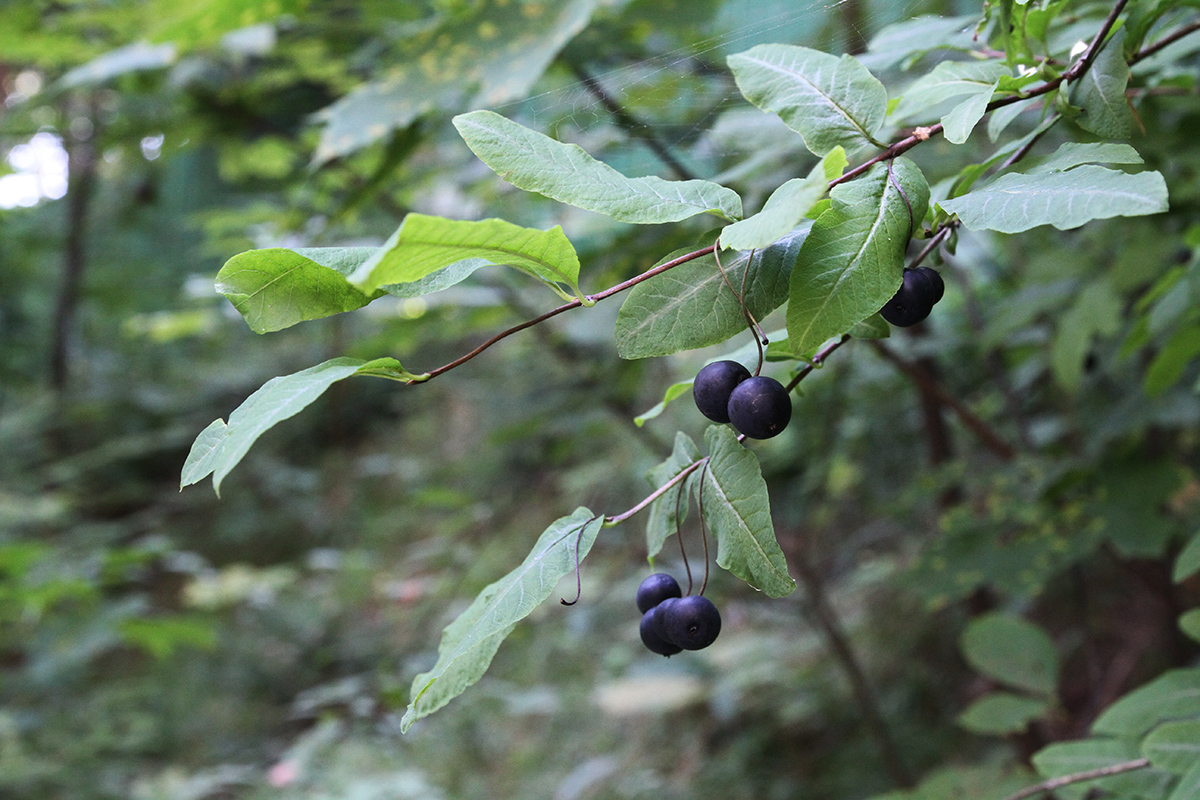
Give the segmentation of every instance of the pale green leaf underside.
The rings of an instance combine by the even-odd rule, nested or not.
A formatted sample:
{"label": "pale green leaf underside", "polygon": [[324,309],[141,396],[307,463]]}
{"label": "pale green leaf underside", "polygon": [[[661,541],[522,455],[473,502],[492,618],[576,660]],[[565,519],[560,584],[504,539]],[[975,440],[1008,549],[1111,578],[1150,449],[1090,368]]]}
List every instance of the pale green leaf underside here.
{"label": "pale green leaf underside", "polygon": [[768,493],[756,456],[740,444],[732,430],[727,426],[713,425],[706,430],[705,442],[709,452],[709,463],[704,473],[702,512],[718,543],[717,564],[771,597],[782,597],[794,591],[796,583],[789,574],[785,558],[777,542],[770,513]]}
{"label": "pale green leaf underside", "polygon": [[[748,328],[736,295],[722,276],[712,255],[686,263],[642,283],[632,290],[619,311],[616,327],[616,343],[620,357],[630,359],[661,356],[720,343]],[[762,319],[787,299],[789,275],[807,228],[803,226],[763,249],[723,258],[721,263],[730,284],[740,293],[744,284],[746,306],[756,319]]]}
{"label": "pale green leaf underside", "polygon": [[500,645],[518,622],[526,617],[553,592],[562,577],[574,571],[576,564],[586,556],[603,524],[603,519],[582,506],[569,516],[558,519],[545,530],[521,565],[499,580],[482,590],[470,606],[444,630],[435,665],[428,671],[417,676],[412,683],[410,704],[401,722],[401,730],[406,731],[416,721],[438,710],[479,680],[486,671]]}
{"label": "pale green leaf underside", "polygon": [[786,182],[772,193],[758,214],[727,226],[720,235],[722,249],[747,250],[765,247],[780,239],[797,226],[824,195],[829,181],[841,175],[848,163],[843,148],[838,147],[833,150],[802,179],[793,179]]}
{"label": "pale green leaf underside", "polygon": [[1042,225],[1050,225],[1061,230],[1073,229],[1095,219],[1155,214],[1168,210],[1167,187],[1161,174],[1153,170],[1132,174],[1093,165],[1084,165],[1067,171],[1032,175],[1024,174],[1007,174],[986,186],[940,204],[945,211],[956,214],[966,227],[972,230],[993,230],[1006,233],[1016,233]]}
{"label": "pale green leaf underside", "polygon": [[984,87],[979,91],[963,100],[954,108],[943,116],[941,121],[946,140],[954,144],[963,144],[969,137],[971,132],[986,112],[988,104],[996,88],[996,84]]}
{"label": "pale green leaf underside", "polygon": [[754,105],[778,115],[791,128],[801,134],[807,147],[815,154],[824,156],[838,146],[853,149],[873,143],[873,138],[883,124],[887,103],[886,89],[860,62],[848,55],[839,58],[810,48],[778,44],[763,44],[727,58],[739,89]]}
{"label": "pale green leaf underside", "polygon": [[892,168],[880,163],[860,179],[835,187],[831,194],[832,206],[818,218],[801,249],[791,276],[787,323],[791,352],[809,355],[826,340],[842,334],[877,312],[894,294],[901,284],[905,249],[912,231],[920,224],[928,205],[929,189],[919,169],[911,161],[899,157]]}
{"label": "pale green leaf underside", "polygon": [[1068,142],[1059,146],[1054,153],[1044,156],[1024,159],[1021,172],[1028,175],[1041,174],[1059,171],[1065,171],[1084,164],[1142,164],[1143,160],[1136,150],[1128,144],[1107,142],[1086,143]]}
{"label": "pale green leaf underside", "polygon": [[903,119],[924,113],[930,107],[963,95],[978,95],[986,93],[989,98],[1000,78],[1010,71],[998,62],[965,62],[943,61],[936,65],[929,74],[919,79],[907,88],[892,114],[895,119]]}
{"label": "pale green leaf underside", "polygon": [[181,474],[181,488],[195,483],[212,474],[214,489],[218,494],[222,480],[244,456],[256,440],[272,426],[298,413],[321,396],[333,383],[355,375],[368,375],[403,380],[417,377],[403,370],[399,362],[388,357],[370,361],[348,358],[336,358],[318,365],[290,375],[273,378],[247,398],[230,416],[228,424],[219,419],[210,424],[194,441]]}
{"label": "pale green leaf underside", "polygon": [[412,284],[460,262],[481,259],[489,263],[514,267],[535,277],[553,287],[563,283],[578,294],[579,260],[574,248],[558,226],[546,231],[522,227],[503,220],[457,221],[411,212],[388,241],[350,275],[349,280],[364,291],[372,291],[389,284]]}
{"label": "pale green leaf underside", "polygon": [[[646,527],[647,557],[652,559],[660,552],[666,539],[677,531],[677,508],[680,525],[686,518],[689,504],[685,492],[695,476],[689,476],[652,503],[648,512]],[[701,458],[700,452],[692,439],[682,432],[677,432],[671,456],[648,472],[647,477],[652,486],[656,489],[664,485],[686,468]]]}
{"label": "pale green leaf underside", "polygon": [[559,142],[490,111],[482,110],[456,116],[453,121],[461,136],[476,155],[505,180],[522,189],[538,193],[567,204],[609,216],[618,221],[643,224],[675,222],[703,213],[713,213],[731,221],[742,217],[741,198],[730,189],[704,180],[670,181],[653,176],[630,178],[591,156],[576,145]]}

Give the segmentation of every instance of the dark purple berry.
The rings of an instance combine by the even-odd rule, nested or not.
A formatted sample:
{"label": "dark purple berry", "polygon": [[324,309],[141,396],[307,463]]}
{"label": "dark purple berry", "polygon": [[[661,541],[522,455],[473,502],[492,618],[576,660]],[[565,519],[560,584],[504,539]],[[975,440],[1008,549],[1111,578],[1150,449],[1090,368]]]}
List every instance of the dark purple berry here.
{"label": "dark purple berry", "polygon": [[729,360],[712,362],[701,369],[693,382],[693,396],[697,407],[704,416],[716,422],[726,423],[730,421],[727,409],[730,396],[735,387],[752,376],[749,371],[740,363]]}
{"label": "dark purple berry", "polygon": [[665,599],[672,597],[677,598],[682,596],[682,591],[677,581],[669,574],[657,573],[648,577],[642,582],[637,591],[636,600],[638,610],[644,613],[656,606]]}
{"label": "dark purple berry", "polygon": [[900,327],[908,327],[916,324],[927,318],[935,302],[933,298],[942,282],[939,275],[936,283],[921,269],[905,269],[903,273],[903,281],[899,290],[880,310],[880,315],[890,324]]}
{"label": "dark purple berry", "polygon": [[663,639],[686,650],[699,650],[707,647],[715,641],[721,629],[721,620],[719,612],[713,603],[703,596],[693,595],[673,601],[669,606],[664,604],[655,609],[656,615],[660,620],[655,632],[661,632]]}
{"label": "dark purple berry", "polygon": [[681,652],[682,648],[663,639],[657,632],[655,623],[659,606],[654,606],[644,613],[640,625],[640,635],[644,645],[654,653],[668,657]]}
{"label": "dark purple berry", "polygon": [[932,291],[930,296],[931,304],[936,305],[942,298],[944,294],[944,282],[939,272],[929,267],[921,266],[918,271],[923,272],[929,279],[932,287]]}
{"label": "dark purple berry", "polygon": [[650,617],[649,627],[657,637],[666,643],[671,641],[667,635],[665,625],[666,614],[673,605],[679,602],[683,598],[678,598],[671,597],[663,600],[653,609],[653,617],[647,611],[642,620],[645,622],[646,618]]}
{"label": "dark purple berry", "polygon": [[740,383],[730,395],[728,406],[729,419],[737,431],[752,439],[768,439],[782,432],[790,420],[792,413],[791,400],[785,387],[775,379],[764,376],[754,376]]}

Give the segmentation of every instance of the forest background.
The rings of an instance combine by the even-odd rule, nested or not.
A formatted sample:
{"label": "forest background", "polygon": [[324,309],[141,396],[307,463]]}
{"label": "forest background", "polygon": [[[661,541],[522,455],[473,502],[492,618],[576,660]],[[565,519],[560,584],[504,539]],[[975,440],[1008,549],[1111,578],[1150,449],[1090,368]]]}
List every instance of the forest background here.
{"label": "forest background", "polygon": [[[1197,381],[1200,377],[1200,6],[1187,0],[995,3],[988,12],[969,0],[770,2],[743,0],[373,0],[9,1],[0,10],[0,491],[0,796],[42,798],[1004,798],[1055,776],[1110,769],[1115,775],[1070,785],[1059,797],[1186,798],[1200,786],[1200,583]],[[679,430],[700,441],[706,424],[687,398],[657,405],[709,359],[754,349],[751,335],[658,358],[620,359],[613,335],[620,299],[574,311],[510,337],[435,381],[414,385],[371,379],[335,383],[311,408],[266,433],[221,487],[179,485],[194,438],[270,379],[337,357],[395,357],[411,369],[431,369],[550,307],[544,287],[492,266],[437,294],[395,298],[260,337],[213,285],[223,262],[252,248],[379,247],[410,212],[467,220],[495,217],[542,229],[561,224],[578,252],[589,292],[616,285],[705,236],[715,221],[633,226],[511,188],[470,152],[451,117],[485,107],[587,151],[627,175],[709,179],[735,188],[749,211],[819,162],[794,132],[741,96],[725,58],[772,41],[857,56],[899,98],[941,60],[1004,59],[1002,26],[1015,19],[1044,59],[1029,76],[1053,80],[1117,7],[1117,36],[1144,37],[1128,56],[1126,130],[1097,132],[1077,123],[1065,92],[1008,120],[1012,149],[987,118],[959,145],[935,134],[906,153],[936,181],[1072,144],[1124,139],[1167,183],[1170,211],[1011,234],[948,229],[928,255],[948,287],[928,322],[881,339],[852,339],[804,382],[787,432],[753,447],[769,490],[775,533],[798,591],[771,599],[713,565],[707,590],[725,624],[712,648],[663,660],[641,646],[633,592],[650,569],[642,519],[602,531],[579,574],[579,603],[573,574],[506,639],[485,677],[443,709],[400,734],[414,676],[434,664],[441,630],[483,589],[520,563],[543,529],[581,504],[615,516],[655,490],[647,473],[671,454]],[[943,114],[892,104],[896,140]],[[695,571],[705,561],[695,514],[679,530]],[[654,566],[683,575],[672,540]]]}

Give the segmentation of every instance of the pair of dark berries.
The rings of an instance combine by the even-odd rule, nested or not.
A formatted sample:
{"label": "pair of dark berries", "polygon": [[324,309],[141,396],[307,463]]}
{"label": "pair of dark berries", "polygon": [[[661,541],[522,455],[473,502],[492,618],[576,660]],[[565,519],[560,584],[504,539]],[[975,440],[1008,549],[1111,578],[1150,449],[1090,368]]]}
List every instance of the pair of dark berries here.
{"label": "pair of dark berries", "polygon": [[653,652],[668,657],[684,650],[700,650],[712,644],[718,636],[721,626],[720,614],[712,602],[700,595],[683,596],[679,585],[673,577],[664,573],[657,573],[645,579],[639,587],[636,598],[637,607],[643,614],[640,626],[640,636],[646,647]]}
{"label": "pair of dark berries", "polygon": [[778,380],[764,376],[754,376],[740,363],[728,360],[712,362],[700,370],[693,383],[693,396],[697,407],[706,418],[721,423],[731,423],[738,432],[752,439],[765,439],[775,436],[784,430],[791,418],[792,408],[788,392]]}
{"label": "pair of dark berries", "polygon": [[903,282],[901,287],[879,312],[883,319],[894,326],[907,327],[917,324],[927,318],[935,304],[942,298],[944,291],[944,283],[939,273],[931,268],[922,266],[916,269],[904,269],[903,274]]}

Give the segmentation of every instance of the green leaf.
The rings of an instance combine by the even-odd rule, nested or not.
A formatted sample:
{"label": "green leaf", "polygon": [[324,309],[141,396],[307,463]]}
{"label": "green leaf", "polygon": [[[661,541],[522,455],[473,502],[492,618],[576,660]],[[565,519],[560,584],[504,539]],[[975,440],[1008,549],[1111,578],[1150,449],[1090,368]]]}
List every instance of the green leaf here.
{"label": "green leaf", "polygon": [[1055,152],[1049,155],[1025,159],[1022,163],[1022,172],[1029,175],[1065,171],[1083,164],[1141,164],[1144,160],[1132,146],[1122,143],[1099,142],[1093,143],[1068,142],[1059,146]]}
{"label": "green leaf", "polygon": [[848,332],[852,338],[863,339],[880,339],[889,338],[891,334],[891,327],[877,312],[851,327]]}
{"label": "green leaf", "polygon": [[1092,727],[1093,734],[1135,737],[1140,736],[1162,720],[1183,718],[1200,715],[1200,669],[1191,668],[1168,671],[1153,681],[1125,695],[1101,714]]}
{"label": "green leaf", "polygon": [[727,60],[739,89],[755,106],[777,114],[791,128],[801,134],[809,150],[822,157],[839,145],[849,150],[872,144],[884,121],[887,104],[887,90],[859,61],[848,55],[841,57],[802,47],[778,44],[762,44],[741,53],[729,56]]}
{"label": "green leaf", "polygon": [[195,483],[212,474],[214,489],[218,495],[222,480],[244,456],[256,440],[272,426],[298,413],[321,396],[333,383],[355,375],[368,375],[399,380],[415,380],[421,377],[405,371],[396,359],[382,358],[370,361],[348,358],[336,358],[290,375],[273,378],[252,394],[231,414],[227,425],[219,419],[209,425],[195,440],[187,458],[181,476],[181,488]]}
{"label": "green leaf", "polygon": [[503,220],[457,221],[410,212],[390,239],[349,276],[349,281],[365,291],[373,291],[388,284],[412,284],[463,261],[482,259],[489,263],[514,267],[542,281],[562,295],[559,284],[565,284],[578,294],[579,260],[573,247],[558,225],[547,231],[522,227]]}
{"label": "green leaf", "polygon": [[[906,89],[892,115],[897,121],[921,114],[929,115],[929,108],[957,97],[970,95],[973,101],[981,96],[987,98],[982,102],[986,108],[999,79],[1009,74],[1009,69],[998,61],[942,61],[926,76],[918,79]],[[979,114],[972,124],[979,121],[983,114]]]}
{"label": "green leaf", "polygon": [[1058,678],[1058,662],[1057,653],[1051,640],[1041,628],[1020,617],[1000,612],[994,612],[974,619],[963,633],[961,644],[964,655],[971,666],[984,675],[1011,686],[1047,695],[1054,694]]}
{"label": "green leaf", "polygon": [[142,5],[144,17],[151,21],[144,35],[151,41],[169,41],[186,48],[217,44],[225,34],[273,20],[283,15],[299,15],[307,4],[301,0],[205,0],[201,2],[181,3],[176,0],[153,0]]}
{"label": "green leaf", "polygon": [[825,341],[844,332],[877,312],[895,293],[901,284],[905,250],[911,235],[926,213],[930,191],[920,170],[911,161],[901,158],[887,164],[878,164],[858,180],[836,186],[831,194],[832,206],[814,223],[792,271],[787,319],[791,351],[810,354]]}
{"label": "green leaf", "polygon": [[402,732],[407,731],[414,722],[438,710],[479,680],[486,671],[500,645],[518,622],[526,617],[553,592],[562,577],[572,572],[587,554],[603,524],[603,519],[582,506],[569,516],[558,519],[545,530],[521,565],[481,591],[472,604],[444,630],[435,666],[413,679],[411,701],[401,723]]}
{"label": "green leaf", "polygon": [[[1032,762],[1039,773],[1048,778],[1058,777],[1132,762],[1141,758],[1137,743],[1120,739],[1093,739],[1053,743],[1033,755]],[[1098,789],[1119,797],[1162,797],[1173,779],[1169,772],[1152,768],[1143,768],[1137,770],[1055,789],[1055,794],[1064,798],[1082,798],[1087,792]]]}
{"label": "green leaf", "polygon": [[1151,761],[1153,766],[1178,774],[1186,773],[1200,762],[1200,721],[1184,721],[1180,722],[1167,722],[1151,731],[1142,742],[1142,754]]}
{"label": "green leaf", "polygon": [[1200,796],[1200,763],[1196,763],[1183,774],[1172,792],[1166,800],[1193,800]]}
{"label": "green leaf", "polygon": [[228,260],[216,276],[216,290],[231,302],[254,332],[261,334],[286,328],[301,322],[361,308],[382,295],[382,291],[363,293],[345,278],[377,251],[371,247],[351,248],[320,248],[304,249],[270,248],[243,252]]}
{"label": "green leaf", "polygon": [[634,418],[634,422],[637,427],[641,427],[648,421],[656,418],[661,415],[669,403],[689,392],[693,384],[693,380],[688,380],[675,383],[667,388],[663,400],[650,409]]}
{"label": "green leaf", "polygon": [[824,195],[829,182],[842,174],[848,163],[843,148],[837,147],[812,169],[806,178],[789,180],[772,193],[758,214],[728,226],[720,234],[721,247],[725,249],[748,250],[765,247],[780,239],[800,224],[809,212]]}
{"label": "green leaf", "polygon": [[[649,509],[646,527],[647,557],[651,559],[660,552],[664,543],[677,529],[676,509],[679,509],[679,525],[686,517],[689,503],[686,492],[693,479],[690,475],[652,503]],[[701,458],[700,452],[692,439],[682,432],[677,432],[671,456],[648,472],[647,479],[656,490]]]}
{"label": "green leaf", "polygon": [[742,211],[740,196],[728,188],[704,180],[670,181],[655,177],[628,178],[613,168],[595,159],[576,145],[559,142],[490,111],[481,110],[457,116],[453,121],[460,134],[475,154],[505,180],[522,189],[538,193],[567,204],[606,215],[623,222],[646,224],[679,221],[701,213],[712,213],[730,220],[741,219]]}
{"label": "green leaf", "polygon": [[985,734],[997,734],[1018,733],[1024,730],[1030,722],[1044,715],[1050,707],[1050,702],[1043,698],[1031,698],[1004,692],[993,692],[972,703],[957,719],[958,724],[970,731]]}
{"label": "green leaf", "polygon": [[973,41],[973,32],[979,20],[978,14],[955,17],[923,15],[884,27],[873,36],[868,45],[868,53],[860,59],[873,69],[885,70],[907,61],[911,61],[935,49],[971,50],[975,45]]}
{"label": "green leaf", "polygon": [[985,87],[975,94],[962,101],[942,117],[943,130],[946,140],[954,144],[964,144],[969,137],[971,132],[987,111],[987,106],[996,88],[996,83],[989,87]]}
{"label": "green leaf", "polygon": [[717,564],[771,597],[782,597],[794,591],[796,583],[788,573],[786,561],[776,539],[771,518],[766,484],[762,477],[757,457],[739,443],[733,431],[726,426],[712,425],[706,431],[705,442],[709,452],[709,463],[704,470],[701,507],[704,518],[718,541]]}
{"label": "green leaf", "polygon": [[1193,609],[1181,615],[1178,620],[1178,625],[1181,631],[1190,638],[1196,641],[1200,642],[1200,609]]}
{"label": "green leaf", "polygon": [[1121,324],[1123,301],[1106,279],[1086,285],[1071,308],[1060,318],[1051,352],[1051,364],[1055,378],[1064,388],[1075,390],[1082,380],[1085,361],[1095,337],[1114,334]]}
{"label": "green leaf", "polygon": [[[707,255],[669,270],[634,287],[619,311],[616,326],[616,341],[619,357],[633,359],[665,355],[720,343],[749,328],[738,300],[718,268],[714,256]],[[740,252],[733,258],[722,258],[721,263],[730,284],[740,292],[744,285],[746,308],[760,321],[787,299],[789,276],[808,229],[805,225],[766,248],[750,252]],[[671,254],[660,263],[665,263],[689,251],[682,250]]]}
{"label": "green leaf", "polygon": [[1189,326],[1177,330],[1163,346],[1146,370],[1144,381],[1144,389],[1149,397],[1158,397],[1177,383],[1190,363],[1200,354],[1200,327]]}
{"label": "green leaf", "polygon": [[1104,45],[1088,70],[1071,89],[1070,100],[1072,104],[1083,109],[1083,113],[1074,120],[1083,129],[1105,138],[1128,138],[1132,132],[1133,118],[1125,94],[1130,72],[1124,53],[1125,30],[1121,27]]}
{"label": "green leaf", "polygon": [[1197,531],[1187,543],[1176,559],[1173,571],[1173,581],[1178,583],[1200,572],[1200,531]]}
{"label": "green leaf", "polygon": [[175,615],[155,618],[132,618],[121,621],[118,626],[121,636],[132,645],[142,648],[158,659],[169,658],[180,646],[211,650],[216,647],[217,639],[214,623],[200,618]]}
{"label": "green leaf", "polygon": [[410,35],[390,37],[396,65],[380,80],[361,87],[319,113],[325,124],[314,159],[318,163],[351,153],[436,110],[494,106],[525,97],[566,43],[587,26],[598,0],[549,0],[523,5],[524,13],[514,13],[514,6],[495,0],[482,0],[469,4],[441,4],[447,7],[458,5],[457,13],[444,13],[440,24],[415,26]]}
{"label": "green leaf", "polygon": [[1159,213],[1167,210],[1167,187],[1160,173],[1152,171],[1131,174],[1092,165],[1084,165],[1068,171],[1034,175],[1015,173],[1006,174],[984,187],[939,204],[946,212],[956,214],[966,227],[972,230],[992,230],[1008,233],[1018,232],[1042,225],[1051,225],[1061,230],[1076,228],[1092,220],[1123,216],[1135,216]]}

